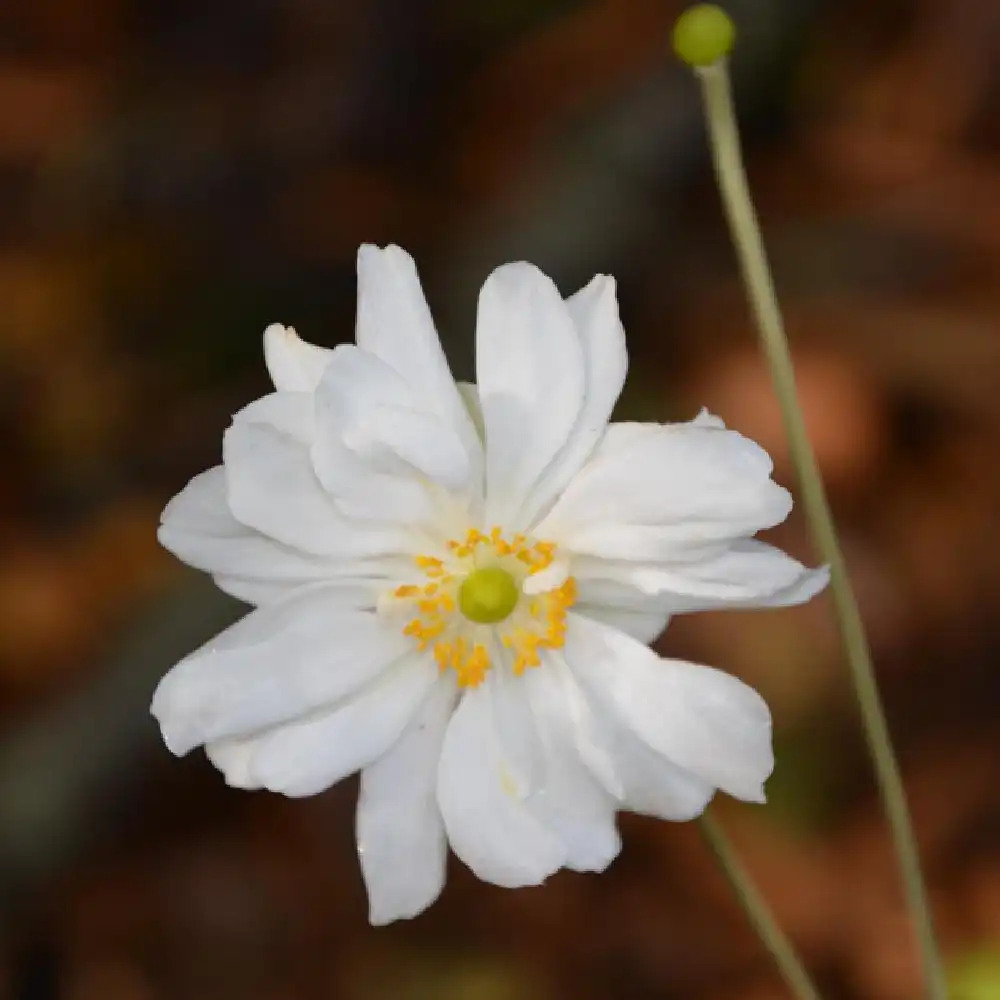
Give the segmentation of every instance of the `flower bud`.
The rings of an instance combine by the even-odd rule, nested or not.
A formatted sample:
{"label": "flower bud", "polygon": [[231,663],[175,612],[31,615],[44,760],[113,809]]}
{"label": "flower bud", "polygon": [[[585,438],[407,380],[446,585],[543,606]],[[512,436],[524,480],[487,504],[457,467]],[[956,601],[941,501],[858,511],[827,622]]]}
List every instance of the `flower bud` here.
{"label": "flower bud", "polygon": [[698,4],[688,9],[677,19],[672,34],[672,43],[676,54],[684,62],[693,67],[704,67],[716,62],[732,50],[736,34],[734,22],[722,8],[713,4]]}

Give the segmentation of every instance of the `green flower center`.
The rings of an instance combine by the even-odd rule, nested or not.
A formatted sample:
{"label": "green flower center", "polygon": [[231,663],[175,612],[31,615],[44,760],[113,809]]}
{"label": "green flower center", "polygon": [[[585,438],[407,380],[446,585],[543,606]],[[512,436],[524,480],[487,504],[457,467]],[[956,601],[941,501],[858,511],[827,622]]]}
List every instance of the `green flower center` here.
{"label": "green flower center", "polygon": [[512,575],[499,567],[486,567],[474,571],[465,578],[460,587],[458,596],[460,610],[465,617],[474,622],[481,624],[496,624],[509,616],[516,606],[520,595],[519,589]]}

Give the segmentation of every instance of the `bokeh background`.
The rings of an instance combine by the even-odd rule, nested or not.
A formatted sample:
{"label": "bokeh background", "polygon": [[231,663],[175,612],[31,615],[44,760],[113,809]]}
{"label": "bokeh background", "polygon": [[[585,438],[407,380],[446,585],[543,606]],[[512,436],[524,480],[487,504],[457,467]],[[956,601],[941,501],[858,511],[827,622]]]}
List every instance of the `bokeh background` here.
{"label": "bokeh background", "polygon": [[[352,338],[356,245],[395,240],[415,253],[456,372],[469,376],[477,288],[492,267],[511,258],[535,260],[569,293],[599,270],[617,275],[633,365],[620,416],[684,420],[705,403],[775,454],[778,479],[792,483],[781,428],[753,338],[707,163],[696,85],[667,52],[674,0],[5,0],[0,5],[0,933],[0,996],[5,1000],[364,1000],[775,999],[786,996],[693,828],[623,816],[624,853],[602,877],[561,873],[543,888],[511,892],[478,883],[456,863],[441,902],[414,922],[371,930],[352,842],[353,780],[311,801],[228,790],[199,753],[178,762],[163,749],[146,707],[158,676],[242,609],[156,547],[158,510],[192,475],[215,462],[230,414],[266,389],[259,334],[277,320],[326,345]],[[844,534],[922,842],[936,914],[959,1000],[1000,998],[1000,5],[992,0],[732,0],[742,39],[734,66],[752,177],[785,306],[811,430]],[[718,814],[832,1000],[916,1000],[920,982],[886,835],[825,599],[798,610],[689,616],[672,625],[660,648],[730,669],[764,691],[775,712],[779,763],[765,808],[719,803]],[[811,550],[797,514],[776,539],[806,560]]]}

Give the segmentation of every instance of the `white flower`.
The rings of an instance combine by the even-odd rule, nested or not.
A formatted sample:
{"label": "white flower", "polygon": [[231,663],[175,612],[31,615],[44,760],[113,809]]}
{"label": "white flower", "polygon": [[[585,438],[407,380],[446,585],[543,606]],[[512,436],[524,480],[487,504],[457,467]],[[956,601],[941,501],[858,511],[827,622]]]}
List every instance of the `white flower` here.
{"label": "white flower", "polygon": [[620,850],[615,814],[621,808],[681,821],[699,815],[717,789],[758,802],[773,765],[768,707],[754,691],[724,672],[658,656],[647,647],[673,613],[718,607],[791,604],[808,599],[826,583],[825,570],[812,571],[750,536],[788,516],[790,495],[770,479],[771,461],[761,449],[705,413],[687,425],[607,424],[628,367],[612,278],[600,275],[567,301],[538,269],[522,262],[497,268],[480,291],[477,326],[477,385],[456,385],[448,369],[411,257],[398,248],[364,246],[358,260],[357,346],[319,349],[277,324],[264,332],[265,359],[277,390],[237,413],[223,440],[223,464],[196,477],[165,509],[159,538],[166,547],[256,609],[174,668],[160,683],[152,706],[170,750],[182,755],[201,744],[231,785],[309,796],[361,770],[356,837],[375,924],[415,915],[434,901],[444,884],[447,843],[479,877],[506,887],[536,884],[560,868],[602,871]]}

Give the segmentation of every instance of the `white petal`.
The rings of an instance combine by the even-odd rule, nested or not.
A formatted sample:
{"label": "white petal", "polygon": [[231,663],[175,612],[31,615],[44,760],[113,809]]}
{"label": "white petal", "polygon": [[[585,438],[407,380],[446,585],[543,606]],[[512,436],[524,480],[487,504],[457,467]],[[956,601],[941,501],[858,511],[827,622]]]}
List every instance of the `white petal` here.
{"label": "white petal", "polygon": [[562,707],[567,719],[575,751],[580,760],[601,786],[616,800],[621,800],[625,791],[618,777],[605,734],[584,692],[566,663],[561,649],[542,652],[543,669],[554,677],[560,688]]}
{"label": "white petal", "polygon": [[374,355],[348,345],[337,348],[317,391],[317,438],[313,451],[313,460],[321,480],[331,492],[338,493],[343,487],[343,481],[331,482],[328,474],[331,460],[324,453],[344,446],[359,457],[371,472],[402,476],[423,476],[452,489],[467,487],[471,472],[470,460],[458,432],[432,410],[425,407],[415,389],[396,370]]}
{"label": "white petal", "polygon": [[641,558],[658,560],[683,549],[748,535],[784,520],[792,506],[788,492],[770,480],[771,462],[767,454],[754,443],[731,431],[703,425],[645,425],[612,424],[589,462],[575,478],[535,533],[567,546],[575,553],[611,558]]}
{"label": "white petal", "polygon": [[478,469],[481,462],[481,443],[451,374],[426,302],[412,258],[398,246],[390,245],[384,249],[364,244],[358,252],[358,303],[356,336],[358,346],[390,365],[408,381],[422,402],[422,409],[435,413],[459,435],[472,466]]}
{"label": "white petal", "polygon": [[677,660],[663,659],[628,635],[571,613],[565,649],[566,660],[595,703],[605,708],[620,724],[670,762],[738,798],[750,801],[764,801],[763,784],[773,769],[770,712],[760,695],[737,679],[718,670]]}
{"label": "white petal", "polygon": [[610,276],[598,275],[590,283],[567,300],[567,306],[579,335],[583,353],[585,380],[584,402],[570,436],[559,453],[533,488],[519,515],[526,523],[531,524],[544,514],[585,462],[603,435],[625,380],[628,364],[624,331],[619,317],[615,281]]}
{"label": "white petal", "polygon": [[677,767],[646,745],[614,719],[605,706],[583,692],[566,664],[562,650],[546,653],[543,671],[537,672],[559,683],[558,701],[566,718],[570,720],[577,754],[594,778],[623,808],[673,821],[687,821],[702,812],[715,791],[714,786]]}
{"label": "white petal", "polygon": [[508,888],[538,884],[566,863],[566,850],[562,843],[525,805],[524,794],[502,749],[501,736],[496,731],[488,688],[484,685],[466,691],[448,726],[444,741],[438,775],[438,800],[452,850],[480,878]]}
{"label": "white petal", "polygon": [[583,604],[578,602],[575,606],[576,613],[622,631],[646,645],[654,642],[666,629],[670,616],[668,612],[655,610],[649,611],[636,611],[626,608]]}
{"label": "white petal", "polygon": [[667,627],[672,609],[669,595],[651,595],[643,593],[634,586],[615,580],[577,576],[577,601],[573,608],[576,613],[602,622],[620,630],[646,644],[658,637]]}
{"label": "white petal", "polygon": [[276,389],[297,392],[312,392],[318,383],[331,354],[330,350],[307,343],[299,338],[294,329],[273,323],[264,332],[264,348],[265,362]]}
{"label": "white petal", "polygon": [[455,685],[444,680],[436,685],[400,739],[385,755],[362,771],[357,813],[357,842],[363,876],[368,892],[371,924],[379,925],[417,915],[437,898],[445,882],[447,841],[436,799],[437,768],[446,725],[456,699]]}
{"label": "white petal", "polygon": [[433,522],[438,516],[437,505],[429,483],[396,457],[392,462],[393,472],[380,471],[376,462],[348,447],[343,438],[341,421],[343,404],[332,390],[332,383],[324,382],[316,401],[318,416],[315,438],[310,449],[311,462],[317,477],[331,498],[339,513],[354,519],[382,521],[415,526]]}
{"label": "white petal", "polygon": [[633,612],[626,609],[577,605],[578,612],[582,615],[621,631],[645,644],[652,643],[664,632],[669,621],[669,614],[654,612]]}
{"label": "white petal", "polygon": [[393,474],[375,471],[370,463],[348,448],[334,432],[328,436],[321,434],[312,451],[313,467],[339,514],[357,521],[383,521],[416,529],[433,528],[439,524],[443,512],[430,482],[412,473]]}
{"label": "white petal", "polygon": [[468,459],[457,436],[436,418],[413,409],[386,405],[373,408],[366,416],[363,426],[345,429],[344,440],[348,447],[360,454],[377,457],[397,457],[428,478],[449,489],[462,490],[468,485],[470,470]]}
{"label": "white petal", "polygon": [[322,586],[295,593],[279,604],[258,608],[175,666],[161,681],[153,697],[152,712],[159,719],[167,747],[180,756],[201,743],[248,734],[324,707],[352,693],[413,648],[409,639],[380,620],[373,611],[358,610],[351,605],[357,596],[355,588]]}
{"label": "white petal", "polygon": [[753,539],[740,539],[721,549],[704,549],[704,558],[682,562],[627,562],[589,559],[581,561],[573,568],[580,577],[598,576],[632,586],[642,593],[662,596],[671,612],[746,606],[775,606],[801,603],[809,599],[825,586],[829,575],[826,569],[810,570],[777,548]]}
{"label": "white petal", "polygon": [[313,441],[316,431],[316,406],[313,392],[279,391],[264,396],[245,406],[232,417],[234,421],[255,424],[265,424],[284,435],[298,442],[308,445]]}
{"label": "white petal", "polygon": [[617,794],[622,806],[631,811],[671,821],[681,822],[691,820],[702,813],[714,795],[714,785],[677,766],[637,737],[613,718],[610,712],[592,698],[587,701],[593,715],[590,724],[594,739],[602,743],[611,761],[616,784],[611,790]]}
{"label": "white petal", "polygon": [[283,726],[263,735],[256,743],[248,768],[250,777],[268,789],[294,798],[317,794],[354,772],[375,762],[395,744],[438,678],[437,666],[427,657],[411,656],[398,663],[358,694],[330,711],[304,721]]}
{"label": "white petal", "polygon": [[521,798],[525,800],[536,794],[543,780],[543,749],[536,722],[522,680],[513,674],[513,657],[510,651],[495,641],[490,650],[492,666],[483,685],[493,718],[493,730],[496,734],[499,752],[503,760],[510,787],[516,787]]}
{"label": "white petal", "polygon": [[251,577],[232,576],[224,574],[213,574],[212,578],[217,587],[225,593],[252,606],[258,606],[276,603],[287,598],[296,585]]}
{"label": "white petal", "polygon": [[227,504],[224,471],[221,465],[212,468],[194,477],[183,490],[168,502],[161,515],[161,525],[168,525],[179,534],[214,537],[240,536],[247,533],[247,529],[233,518]]}
{"label": "white petal", "polygon": [[297,586],[324,580],[339,574],[343,569],[327,558],[314,557],[269,539],[238,522],[230,512],[226,498],[225,473],[221,465],[195,477],[165,508],[158,534],[161,544],[191,566],[212,573],[221,588],[238,597],[259,603],[266,593],[272,598]]}
{"label": "white petal", "polygon": [[702,814],[714,795],[716,789],[714,785],[677,766],[620,727],[614,727],[620,737],[611,744],[618,775],[625,788],[623,804],[630,811],[676,822],[686,822]]}
{"label": "white petal", "polygon": [[582,346],[569,312],[554,284],[534,266],[519,262],[498,267],[486,281],[480,293],[477,320],[477,382],[485,425],[486,451],[486,522],[517,530],[526,526],[518,520],[518,511],[535,483],[567,441],[578,418],[584,401],[584,372]]}
{"label": "white petal", "polygon": [[221,771],[226,782],[231,787],[249,790],[261,788],[260,783],[250,775],[249,766],[255,743],[255,737],[247,738],[231,738],[208,743],[205,747],[206,755],[213,765]]}
{"label": "white petal", "polygon": [[223,445],[228,504],[236,518],[247,526],[302,552],[345,558],[370,558],[388,554],[412,554],[415,542],[412,535],[402,527],[360,525],[346,521],[319,482],[313,469],[307,448],[268,425],[237,421],[226,432]]}
{"label": "white petal", "polygon": [[529,807],[562,841],[567,851],[566,866],[579,871],[603,871],[618,854],[621,844],[615,822],[616,802],[589,771],[578,750],[581,738],[568,707],[576,694],[575,684],[562,662],[548,658],[541,668],[529,670],[520,681],[524,684],[537,724],[541,745],[543,780],[541,789],[529,799]]}

